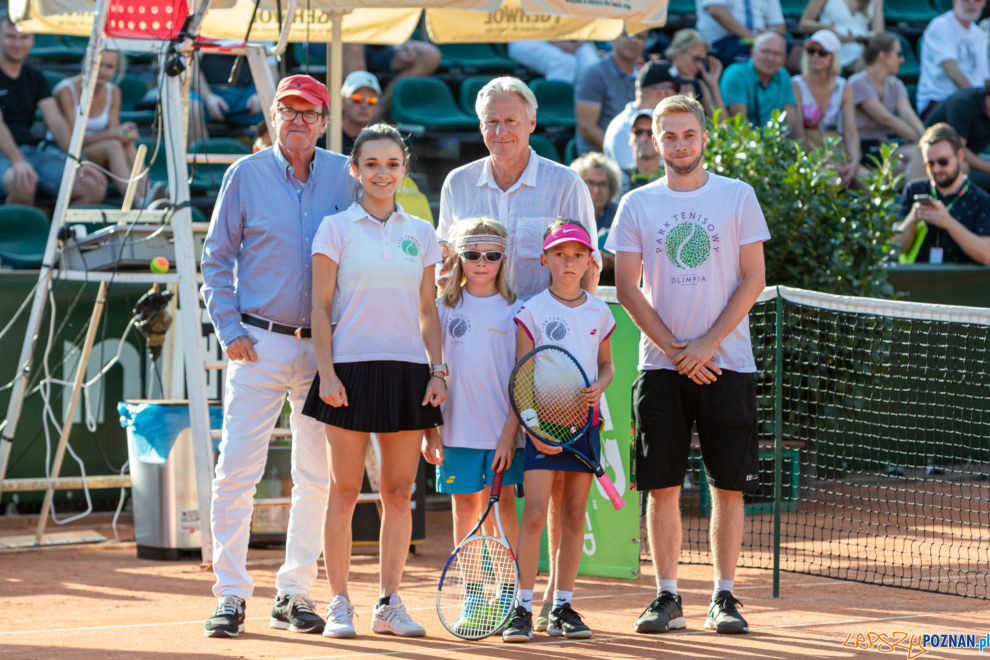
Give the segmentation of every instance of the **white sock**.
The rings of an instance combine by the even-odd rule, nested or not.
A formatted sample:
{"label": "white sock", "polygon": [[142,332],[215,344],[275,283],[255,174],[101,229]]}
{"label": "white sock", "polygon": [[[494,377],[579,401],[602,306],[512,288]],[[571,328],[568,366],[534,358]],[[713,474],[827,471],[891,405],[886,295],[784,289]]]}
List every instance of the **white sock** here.
{"label": "white sock", "polygon": [[714,583],[713,598],[719,591],[727,591],[731,593],[733,592],[734,584],[734,580],[715,579]]}
{"label": "white sock", "polygon": [[518,605],[524,608],[528,612],[532,612],[533,589],[520,589],[517,593]]}
{"label": "white sock", "polygon": [[569,604],[571,602],[573,593],[572,591],[554,590],[553,599],[553,608],[555,609],[565,604]]}
{"label": "white sock", "polygon": [[677,578],[673,579],[657,579],[657,595],[659,596],[662,591],[666,591],[676,596],[677,594]]}

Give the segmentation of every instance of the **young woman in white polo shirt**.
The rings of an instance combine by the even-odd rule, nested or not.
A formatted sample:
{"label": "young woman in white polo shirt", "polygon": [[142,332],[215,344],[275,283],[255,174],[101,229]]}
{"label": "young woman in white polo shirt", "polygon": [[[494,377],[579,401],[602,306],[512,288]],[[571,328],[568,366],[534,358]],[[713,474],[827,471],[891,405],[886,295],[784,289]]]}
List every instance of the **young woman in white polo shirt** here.
{"label": "young woman in white polo shirt", "polygon": [[380,491],[383,507],[380,537],[380,598],[373,608],[372,632],[406,636],[424,636],[425,628],[410,618],[397,594],[411,537],[411,493],[416,474],[423,431],[443,424],[439,405],[446,397],[446,367],[443,363],[440,327],[435,300],[434,266],[442,257],[432,225],[408,214],[395,202],[395,193],[407,170],[408,152],[400,133],[388,124],[376,124],[361,131],[353,146],[351,170],[363,189],[361,199],[346,210],[324,219],[313,241],[313,340],[319,369],[302,412],[325,422],[331,465],[331,481],[324,536],[324,555],[331,596],[324,636],[354,637],[353,610],[347,591],[351,546],[351,519],[360,489],[369,434],[376,432],[381,449]]}
{"label": "young woman in white polo shirt", "polygon": [[[488,500],[493,476],[498,471],[504,472],[503,484],[508,487],[522,482],[524,460],[516,416],[511,411],[508,396],[508,385],[516,354],[516,332],[513,319],[522,306],[508,284],[504,267],[508,233],[505,226],[492,218],[465,219],[454,226],[450,242],[458,254],[441,298],[437,301],[441,322],[444,356],[451,369],[447,401],[443,405],[444,423],[441,440],[431,433],[423,452],[427,462],[436,465],[437,491],[452,494],[454,544],[464,539],[475,524]],[[504,488],[497,508],[510,544],[514,547],[519,528],[512,488]],[[458,625],[470,625],[473,618],[488,614],[489,602],[469,595]],[[497,606],[507,615],[515,596],[514,587],[502,590]],[[486,521],[487,533],[494,533],[495,522],[491,515]]]}

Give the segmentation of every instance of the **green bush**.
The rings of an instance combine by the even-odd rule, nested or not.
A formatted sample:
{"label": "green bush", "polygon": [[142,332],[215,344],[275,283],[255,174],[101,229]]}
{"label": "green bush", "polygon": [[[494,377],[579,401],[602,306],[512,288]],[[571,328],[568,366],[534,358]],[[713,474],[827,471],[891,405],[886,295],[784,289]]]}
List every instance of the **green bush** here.
{"label": "green bush", "polygon": [[818,150],[808,150],[786,136],[786,125],[776,112],[767,126],[753,127],[738,116],[721,123],[716,115],[706,150],[708,171],[745,181],[753,186],[766,216],[772,238],[765,245],[767,282],[836,294],[888,298],[894,294],[884,265],[892,253],[890,241],[899,210],[895,196],[900,177],[893,174],[892,149],[885,148],[881,162],[870,168],[860,190],[847,189],[838,182],[835,164],[841,157],[834,140]]}

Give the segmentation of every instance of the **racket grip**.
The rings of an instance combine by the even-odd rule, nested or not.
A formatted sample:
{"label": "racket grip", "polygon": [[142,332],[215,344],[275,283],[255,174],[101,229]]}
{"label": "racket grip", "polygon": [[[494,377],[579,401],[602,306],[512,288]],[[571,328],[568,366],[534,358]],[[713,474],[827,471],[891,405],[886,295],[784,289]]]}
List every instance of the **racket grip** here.
{"label": "racket grip", "polygon": [[504,471],[502,470],[498,470],[493,475],[490,493],[490,499],[495,500],[499,498],[503,483]]}
{"label": "racket grip", "polygon": [[626,504],[623,498],[619,494],[607,474],[603,472],[598,478],[598,479],[616,510],[621,510]]}

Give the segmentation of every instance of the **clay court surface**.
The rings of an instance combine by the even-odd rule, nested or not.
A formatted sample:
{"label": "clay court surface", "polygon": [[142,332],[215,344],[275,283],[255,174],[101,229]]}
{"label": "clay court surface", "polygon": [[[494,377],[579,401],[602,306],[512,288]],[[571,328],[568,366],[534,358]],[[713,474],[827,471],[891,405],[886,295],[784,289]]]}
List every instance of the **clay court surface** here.
{"label": "clay court surface", "polygon": [[[987,635],[990,631],[990,604],[985,600],[866,585],[792,573],[781,575],[781,599],[771,599],[771,572],[742,568],[736,578],[736,591],[752,631],[744,636],[719,636],[702,629],[711,588],[710,567],[682,565],[679,582],[689,628],[655,637],[632,633],[632,622],[654,595],[654,577],[649,561],[643,561],[641,577],[637,581],[579,576],[574,605],[596,632],[592,639],[567,641],[538,634],[525,645],[504,645],[495,638],[473,643],[458,639],[443,630],[434,611],[435,585],[451,544],[449,511],[430,511],[427,520],[427,538],[409,558],[402,595],[413,616],[428,628],[427,638],[402,639],[370,633],[371,607],[377,592],[377,554],[354,555],[350,593],[358,608],[358,639],[336,640],[269,629],[268,616],[274,594],[274,575],[283,552],[280,548],[252,549],[248,563],[257,588],[247,607],[246,631],[238,639],[205,639],[201,630],[215,603],[211,596],[212,572],[197,561],[163,562],[138,559],[130,540],[0,553],[0,658],[208,657],[279,658],[350,658],[383,656],[399,658],[446,658],[472,655],[493,658],[643,658],[668,657],[783,658],[853,657],[898,658],[981,657],[980,651],[917,646],[921,635],[938,633]],[[0,519],[0,535],[25,534],[33,530],[34,518]],[[69,530],[92,530],[113,539],[107,515],[78,522]],[[313,594],[322,610],[328,598],[322,573]],[[121,539],[131,539],[129,520],[117,529]],[[857,634],[865,646],[871,635],[876,648],[856,648]]]}

